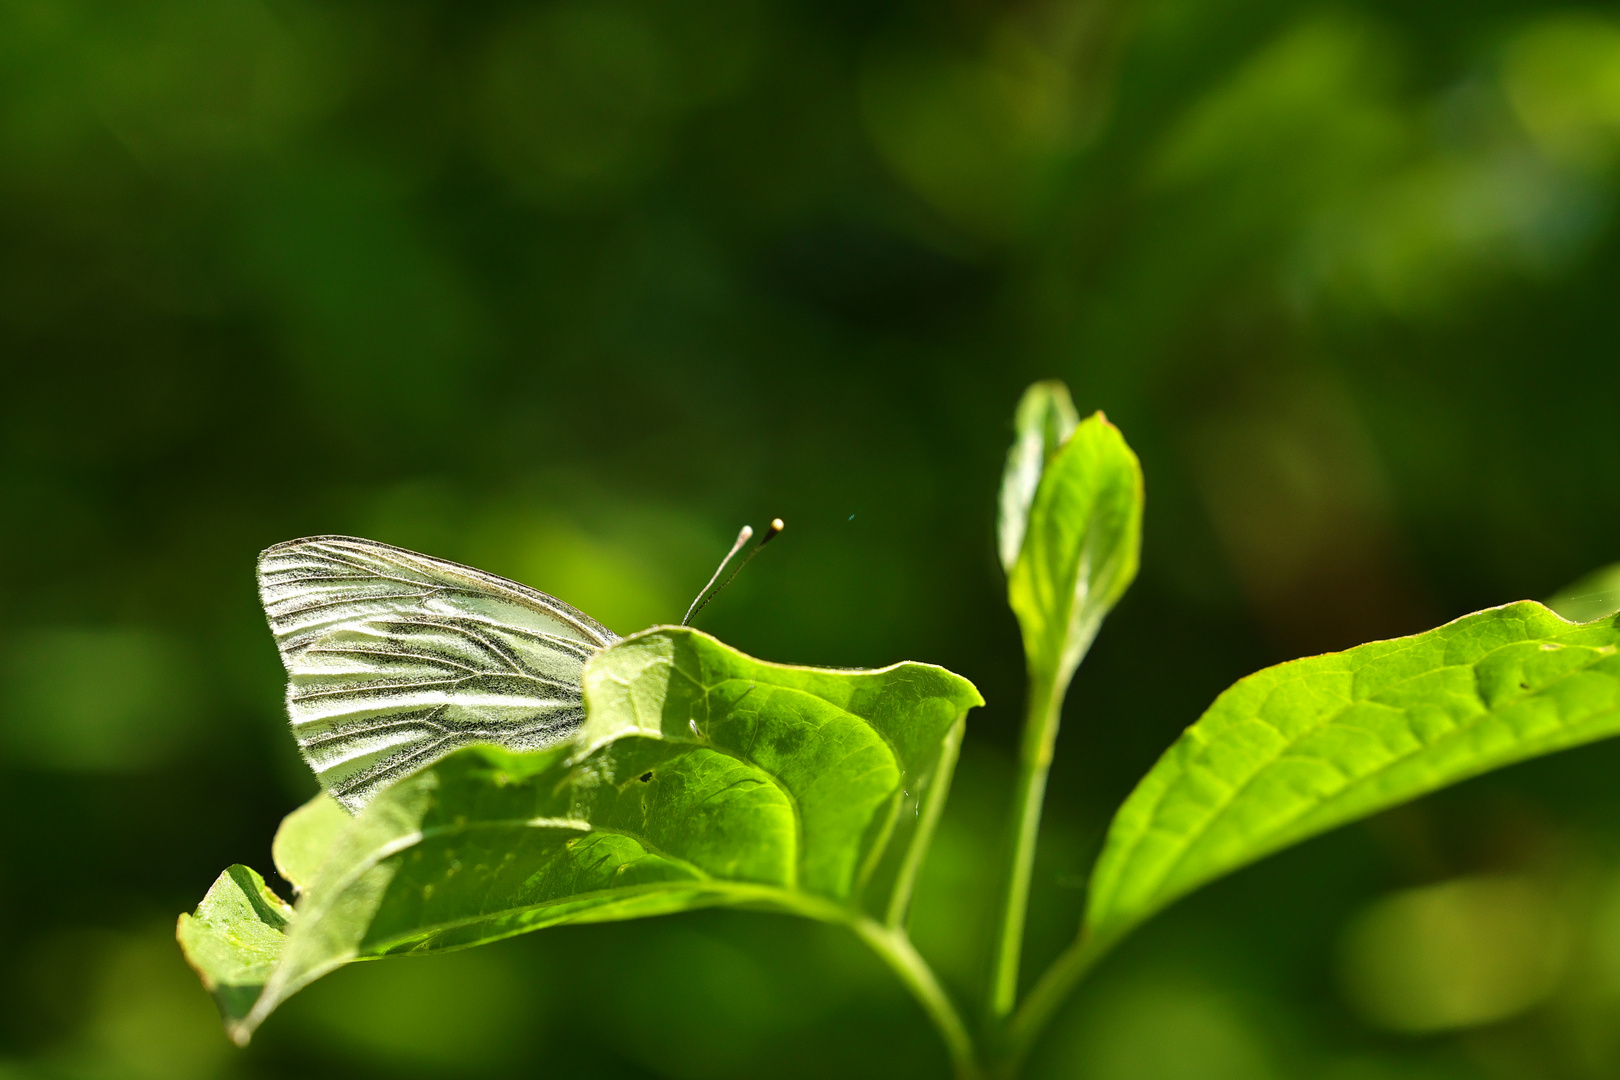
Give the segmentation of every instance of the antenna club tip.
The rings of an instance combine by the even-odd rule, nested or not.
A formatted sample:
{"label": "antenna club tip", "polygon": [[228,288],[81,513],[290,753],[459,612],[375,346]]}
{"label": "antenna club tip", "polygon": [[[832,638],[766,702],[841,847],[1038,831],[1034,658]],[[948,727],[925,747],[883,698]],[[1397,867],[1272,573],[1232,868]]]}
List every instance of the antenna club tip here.
{"label": "antenna club tip", "polygon": [[737,540],[693,602],[682,621],[681,626],[689,625],[692,619],[708,602],[731,582],[742,568],[767,543],[786,527],[781,518],[774,518],[765,534],[751,552],[741,561],[727,578],[717,586],[722,573],[755,533],[751,526],[745,524],[739,532]]}

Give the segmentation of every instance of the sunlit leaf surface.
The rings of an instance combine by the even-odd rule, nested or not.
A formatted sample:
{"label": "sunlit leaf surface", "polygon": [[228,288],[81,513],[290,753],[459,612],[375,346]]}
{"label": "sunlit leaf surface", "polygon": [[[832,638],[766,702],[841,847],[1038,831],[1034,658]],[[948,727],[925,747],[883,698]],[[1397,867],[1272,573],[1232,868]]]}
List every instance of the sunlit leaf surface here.
{"label": "sunlit leaf surface", "polygon": [[1106,615],[1133,580],[1138,566],[1143,503],[1143,482],[1139,463],[1119,432],[1099,412],[1078,425],[1047,466],[1029,510],[1027,529],[1017,561],[1009,576],[1009,600],[1020,623],[1031,673],[1060,687],[1066,685]]}
{"label": "sunlit leaf surface", "polygon": [[1015,414],[1015,440],[1008,453],[999,494],[998,519],[998,550],[1004,571],[1010,574],[1017,563],[1026,532],[1030,509],[1047,465],[1073,433],[1079,419],[1066,386],[1059,380],[1048,380],[1030,386],[1021,398]]}
{"label": "sunlit leaf surface", "polygon": [[328,852],[352,819],[350,814],[332,797],[323,792],[286,816],[277,832],[272,845],[272,856],[277,872],[300,892],[306,890],[313,881]]}
{"label": "sunlit leaf surface", "polygon": [[193,915],[180,915],[176,934],[187,958],[213,996],[228,1026],[235,1024],[249,1012],[281,956],[292,909],[277,897],[253,869],[235,864],[220,874]]}
{"label": "sunlit leaf surface", "polygon": [[1620,628],[1612,621],[1573,625],[1536,602],[1522,602],[1471,614],[1429,632],[1278,665],[1245,678],[1221,695],[1203,717],[1176,742],[1128,798],[1112,824],[1093,882],[1086,926],[1100,939],[1116,936],[1183,894],[1287,845],[1491,769],[1620,733]]}
{"label": "sunlit leaf surface", "polygon": [[1581,577],[1546,600],[1546,605],[1561,616],[1575,622],[1588,622],[1620,612],[1620,563],[1605,566]]}
{"label": "sunlit leaf surface", "polygon": [[529,754],[482,746],[458,752],[382,791],[337,838],[300,900],[280,959],[255,1006],[229,1027],[240,1042],[287,996],[323,973],[352,959],[470,945],[556,924],[624,919],[718,904],[739,904],[837,921],[900,917],[944,794],[966,711],[982,701],[970,683],[937,667],[908,663],[873,671],[842,671],[763,664],[689,628],[659,628],[630,638],[594,657],[584,675],[587,723],[575,741]]}

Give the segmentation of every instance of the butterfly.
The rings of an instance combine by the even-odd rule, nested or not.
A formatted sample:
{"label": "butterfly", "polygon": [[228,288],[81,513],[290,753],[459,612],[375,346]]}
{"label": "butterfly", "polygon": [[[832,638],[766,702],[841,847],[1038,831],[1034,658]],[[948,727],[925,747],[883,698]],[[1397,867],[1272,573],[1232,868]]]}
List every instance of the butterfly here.
{"label": "butterfly", "polygon": [[477,569],[370,540],[343,536],[317,536],[274,545],[259,555],[258,582],[262,602],[288,675],[287,710],[298,747],[325,789],[352,812],[393,781],[467,745],[493,742],[515,750],[542,749],[571,735],[584,720],[580,673],[587,658],[620,638],[581,611],[545,593]]}
{"label": "butterfly", "polygon": [[[261,600],[288,676],[286,704],[293,733],[302,754],[327,792],[353,812],[387,785],[465,746],[491,742],[517,751],[542,749],[573,736],[585,718],[580,680],[585,662],[621,638],[585,613],[546,593],[471,567],[366,539],[336,535],[304,538],[275,545],[260,553],[257,571]],[[683,620],[685,624],[713,594],[721,572],[753,534],[747,526]],[[748,558],[782,530],[778,518]]]}

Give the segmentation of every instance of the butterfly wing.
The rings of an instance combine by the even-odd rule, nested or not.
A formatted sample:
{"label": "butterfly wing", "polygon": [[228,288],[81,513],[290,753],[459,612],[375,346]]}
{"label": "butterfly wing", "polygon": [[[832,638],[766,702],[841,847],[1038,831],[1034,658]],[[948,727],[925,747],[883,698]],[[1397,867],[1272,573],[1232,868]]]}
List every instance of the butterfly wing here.
{"label": "butterfly wing", "polygon": [[582,723],[581,670],[588,656],[619,639],[616,635],[574,608],[544,593],[482,571],[369,540],[323,535],[275,545],[262,553],[257,567],[261,598],[289,677],[287,701],[292,730],[302,752],[326,790],[353,811],[394,780],[466,745],[493,742],[515,750],[539,749],[569,736]]}

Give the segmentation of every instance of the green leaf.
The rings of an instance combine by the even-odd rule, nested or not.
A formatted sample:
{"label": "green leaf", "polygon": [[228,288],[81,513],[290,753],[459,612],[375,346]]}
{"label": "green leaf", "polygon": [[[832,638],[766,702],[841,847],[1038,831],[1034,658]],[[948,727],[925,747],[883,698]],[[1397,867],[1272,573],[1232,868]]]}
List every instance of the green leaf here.
{"label": "green leaf", "polygon": [[1620,612],[1620,563],[1614,563],[1585,575],[1558,592],[1546,601],[1547,606],[1564,618],[1574,622],[1588,622]]}
{"label": "green leaf", "polygon": [[1029,512],[1027,533],[1009,579],[1009,601],[1021,625],[1031,675],[1063,692],[1104,618],[1134,579],[1138,565],[1143,503],[1143,482],[1139,463],[1118,430],[1099,412],[1079,424],[1045,469]]}
{"label": "green leaf", "polygon": [[193,915],[180,915],[175,935],[186,957],[212,995],[228,1027],[247,1015],[281,956],[292,909],[276,896],[254,870],[241,865],[232,865],[218,877]]}
{"label": "green leaf", "polygon": [[306,890],[314,879],[326,855],[339,836],[353,819],[336,799],[322,792],[285,817],[275,836],[272,846],[272,858],[278,873],[300,893]]}
{"label": "green leaf", "polygon": [[1481,611],[1425,633],[1285,663],[1237,682],[1173,745],[1127,799],[1112,824],[1092,881],[1086,927],[1094,939],[1110,941],[1175,899],[1229,872],[1306,838],[1492,769],[1620,733],[1620,632],[1614,620],[1575,626],[1534,601]]}
{"label": "green leaf", "polygon": [[1004,572],[1011,574],[1023,545],[1029,513],[1045,469],[1052,458],[1071,435],[1080,420],[1066,387],[1061,381],[1052,380],[1034,383],[1024,392],[1015,414],[1015,440],[1008,453],[1000,490],[998,514],[998,549]]}
{"label": "green leaf", "polygon": [[[1008,579],[1009,602],[1020,623],[1029,679],[1026,720],[1020,743],[997,935],[991,954],[988,1008],[993,1019],[1005,1017],[1016,1004],[1026,912],[1046,785],[1068,684],[1105,618],[1134,578],[1139,560],[1144,485],[1139,464],[1118,430],[1099,412],[1077,425],[1046,464],[1027,512],[1027,525]],[[1046,414],[1063,419],[1068,396],[1059,385],[1043,384],[1031,388],[1020,407],[1019,434],[1033,460],[1036,432],[1052,430],[1038,425],[1043,401],[1055,403]],[[1017,472],[1011,460],[1003,490],[1003,510],[1011,501],[1008,490],[1027,481],[1029,471]]]}
{"label": "green leaf", "polygon": [[872,671],[837,671],[763,663],[689,628],[655,628],[594,655],[583,674],[588,720],[574,742],[526,755],[480,746],[450,756],[382,791],[335,839],[301,898],[279,962],[254,1007],[231,1030],[242,1041],[282,1000],[316,977],[353,959],[472,945],[556,924],[626,919],[719,904],[743,905],[847,923],[898,925],[945,792],[967,709],[983,702],[970,683],[937,667],[908,663]]}

